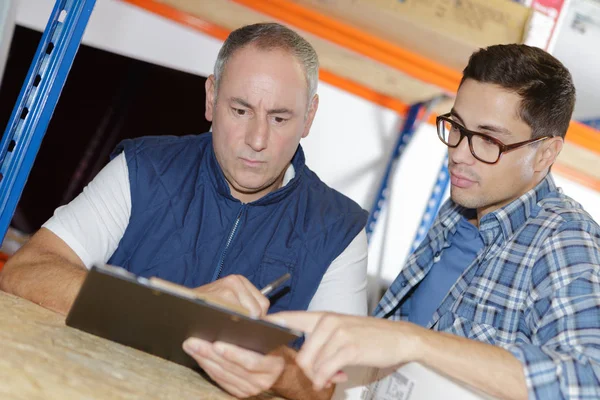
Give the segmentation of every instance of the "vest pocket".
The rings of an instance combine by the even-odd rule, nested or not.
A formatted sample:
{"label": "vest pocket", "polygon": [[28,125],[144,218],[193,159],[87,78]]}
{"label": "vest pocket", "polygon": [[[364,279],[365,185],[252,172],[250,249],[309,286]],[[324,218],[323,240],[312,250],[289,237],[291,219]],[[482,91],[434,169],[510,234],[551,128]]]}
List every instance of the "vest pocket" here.
{"label": "vest pocket", "polygon": [[290,273],[291,277],[284,284],[267,295],[271,303],[269,310],[270,313],[286,310],[289,308],[294,291],[294,280],[295,282],[294,271],[295,263],[282,256],[270,253],[266,253],[263,258],[259,267],[258,274],[258,288],[261,289],[270,283],[274,281],[286,273]]}

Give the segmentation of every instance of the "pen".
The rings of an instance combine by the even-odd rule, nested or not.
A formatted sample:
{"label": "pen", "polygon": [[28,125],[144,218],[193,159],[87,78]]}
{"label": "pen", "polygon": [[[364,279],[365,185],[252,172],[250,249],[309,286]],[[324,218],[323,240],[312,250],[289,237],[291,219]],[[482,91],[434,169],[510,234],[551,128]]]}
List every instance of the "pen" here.
{"label": "pen", "polygon": [[265,296],[272,292],[274,290],[278,288],[284,283],[291,277],[290,273],[286,273],[274,281],[268,284],[263,288],[260,290],[261,294],[265,295]]}

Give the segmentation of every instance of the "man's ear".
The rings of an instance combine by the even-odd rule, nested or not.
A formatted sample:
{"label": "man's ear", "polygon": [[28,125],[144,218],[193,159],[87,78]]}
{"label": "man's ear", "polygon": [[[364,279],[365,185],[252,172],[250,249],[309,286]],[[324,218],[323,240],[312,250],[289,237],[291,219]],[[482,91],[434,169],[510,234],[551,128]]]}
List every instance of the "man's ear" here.
{"label": "man's ear", "polygon": [[214,103],[216,93],[215,92],[215,78],[212,74],[205,80],[205,91],[206,95],[205,98],[205,118],[209,121],[213,122],[213,117],[215,102]]}
{"label": "man's ear", "polygon": [[315,94],[310,104],[305,123],[304,132],[303,130],[302,138],[303,138],[307,137],[310,131],[311,126],[317,111],[319,103],[319,99],[318,94]]}
{"label": "man's ear", "polygon": [[542,143],[538,152],[536,162],[536,171],[542,171],[547,169],[553,164],[560,153],[562,149],[564,142],[563,137],[557,136],[546,140]]}

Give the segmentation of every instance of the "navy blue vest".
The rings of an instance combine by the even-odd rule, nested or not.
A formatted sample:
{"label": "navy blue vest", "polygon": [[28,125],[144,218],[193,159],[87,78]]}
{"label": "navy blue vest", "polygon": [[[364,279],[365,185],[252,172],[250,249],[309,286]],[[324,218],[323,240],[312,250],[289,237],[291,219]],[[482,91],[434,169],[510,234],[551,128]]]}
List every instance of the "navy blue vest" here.
{"label": "navy blue vest", "polygon": [[306,309],[330,263],[342,252],[366,224],[367,213],[354,202],[326,185],[306,166],[303,152],[300,145],[292,160],[296,175],[288,184],[256,201],[244,204],[231,196],[229,187],[214,154],[211,133],[181,137],[163,136],[126,140],[118,145],[112,157],[124,150],[128,166],[132,203],[131,218],[117,249],[109,261],[143,277],[155,276],[190,287],[196,287],[231,274],[244,275],[259,289],[288,271],[293,276],[284,287],[272,295],[270,312]]}

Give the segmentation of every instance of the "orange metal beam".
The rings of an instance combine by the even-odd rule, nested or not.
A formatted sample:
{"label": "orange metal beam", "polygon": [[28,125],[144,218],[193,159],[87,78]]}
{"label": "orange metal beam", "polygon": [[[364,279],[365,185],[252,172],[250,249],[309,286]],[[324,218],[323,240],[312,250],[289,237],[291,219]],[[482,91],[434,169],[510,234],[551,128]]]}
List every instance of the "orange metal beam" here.
{"label": "orange metal beam", "polygon": [[[221,40],[225,40],[231,31],[215,24],[192,15],[178,10],[175,8],[153,0],[121,0],[124,2],[129,3],[193,29],[204,33]],[[377,104],[395,111],[403,115],[407,112],[409,106],[403,102],[395,98],[377,92],[366,86],[335,74],[324,69],[320,69],[319,74],[319,78],[323,81],[355,95]]]}
{"label": "orange metal beam", "polygon": [[[409,51],[403,49],[396,45],[330,17],[324,15],[292,2],[281,0],[231,0],[237,3],[323,38],[384,64],[398,69],[419,80],[435,85],[452,93],[456,91],[460,82],[462,75],[458,72]],[[600,154],[600,133],[580,123],[572,122],[567,136],[567,140]],[[371,100],[378,104],[385,105],[384,96],[367,89],[371,94],[363,97]],[[356,92],[347,88],[344,84],[333,84],[356,94]],[[408,108],[405,104],[402,109]]]}
{"label": "orange metal beam", "polygon": [[207,34],[216,38],[224,41],[231,31],[187,13],[181,11],[173,7],[166,5],[154,0],[121,0],[124,2],[129,3],[166,18],[175,22],[193,29]]}
{"label": "orange metal beam", "polygon": [[[385,45],[393,47],[385,50],[403,60],[412,58],[411,64],[416,68],[419,64],[427,73],[419,78],[435,85],[439,76],[444,76],[445,85],[438,85],[452,92],[456,90],[460,76],[454,73],[454,77],[441,69],[436,64],[365,33],[307,9],[303,8],[296,9],[297,5],[283,0],[265,0],[258,2],[251,0],[232,0],[308,31],[302,22],[291,23],[290,18],[281,9],[296,15],[301,20],[309,19],[311,29],[315,29],[314,34],[329,34],[333,31],[340,41],[338,44],[344,45],[339,35],[357,38],[368,38],[370,46],[374,47],[378,42],[381,49],[385,49]],[[225,40],[230,31],[217,25],[153,0],[122,0],[209,35],[221,40]],[[392,97],[376,92],[370,88],[322,69],[319,74],[321,80],[348,92],[385,107],[404,115],[408,109],[408,105]],[[600,154],[600,133],[592,128],[577,122],[573,121],[570,126],[567,136],[568,141]],[[600,181],[573,168],[560,164],[555,164],[552,169],[561,175],[600,192]],[[317,30],[317,25],[329,25],[329,30],[325,31]],[[431,124],[435,124],[435,115],[431,115],[427,121]],[[452,87],[446,85],[455,79]],[[271,4],[271,8],[264,6],[264,4]],[[330,39],[329,35],[323,37]]]}
{"label": "orange metal beam", "polygon": [[566,136],[566,140],[573,143],[585,148],[596,153],[600,154],[600,131],[588,126],[578,122],[572,121],[570,125]]}
{"label": "orange metal beam", "polygon": [[402,115],[405,115],[408,110],[409,106],[403,102],[392,97],[376,92],[369,88],[363,85],[342,77],[323,69],[320,69],[319,74],[319,79],[334,86],[384,107],[388,108],[397,112]]}

